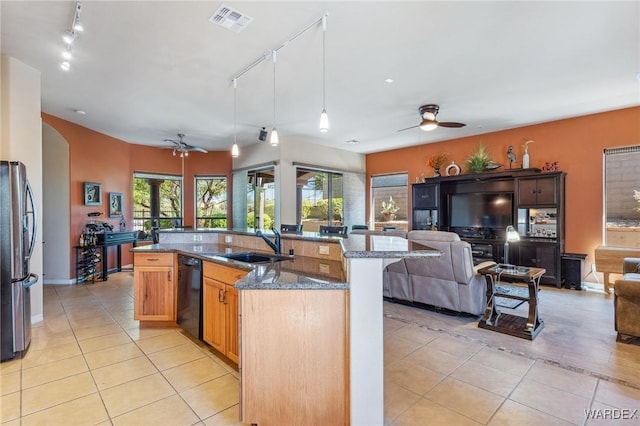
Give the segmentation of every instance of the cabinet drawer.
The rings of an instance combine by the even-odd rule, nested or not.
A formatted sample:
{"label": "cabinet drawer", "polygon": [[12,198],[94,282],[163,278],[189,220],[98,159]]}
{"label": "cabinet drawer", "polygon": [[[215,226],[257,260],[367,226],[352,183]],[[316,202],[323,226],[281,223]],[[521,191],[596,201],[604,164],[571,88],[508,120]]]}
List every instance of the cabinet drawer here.
{"label": "cabinet drawer", "polygon": [[172,253],[137,253],[134,257],[134,266],[173,266],[173,262],[174,256]]}
{"label": "cabinet drawer", "polygon": [[241,270],[225,266],[210,262],[204,262],[203,270],[204,270],[203,275],[221,282],[232,285],[236,283],[240,279],[247,275],[248,271]]}

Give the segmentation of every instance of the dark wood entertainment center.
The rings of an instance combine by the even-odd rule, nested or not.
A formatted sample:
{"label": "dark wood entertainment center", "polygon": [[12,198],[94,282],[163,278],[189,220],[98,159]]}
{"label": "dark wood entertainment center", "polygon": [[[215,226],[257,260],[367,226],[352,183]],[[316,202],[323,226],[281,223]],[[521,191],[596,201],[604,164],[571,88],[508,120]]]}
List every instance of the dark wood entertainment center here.
{"label": "dark wood entertainment center", "polygon": [[[458,233],[462,239],[471,243],[475,261],[490,260],[500,263],[504,262],[504,249],[506,225],[512,225],[520,233],[520,241],[509,245],[509,263],[546,269],[541,282],[561,287],[561,256],[564,250],[564,183],[566,174],[562,172],[542,172],[538,169],[514,169],[504,171],[428,178],[422,183],[412,184],[412,230],[436,229]],[[454,214],[451,200],[459,206],[471,206]]]}

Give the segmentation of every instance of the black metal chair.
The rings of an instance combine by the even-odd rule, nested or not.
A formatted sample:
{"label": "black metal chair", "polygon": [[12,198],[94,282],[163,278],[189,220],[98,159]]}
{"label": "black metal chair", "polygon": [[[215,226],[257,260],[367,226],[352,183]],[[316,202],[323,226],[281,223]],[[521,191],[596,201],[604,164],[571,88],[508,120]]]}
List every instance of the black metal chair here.
{"label": "black metal chair", "polygon": [[281,230],[280,228],[281,233],[293,233],[298,234],[302,233],[303,224],[281,224]]}
{"label": "black metal chair", "polygon": [[321,225],[319,228],[319,233],[323,235],[329,235],[346,236],[348,227],[346,226],[329,226]]}
{"label": "black metal chair", "polygon": [[352,230],[367,230],[369,229],[367,225],[352,225]]}

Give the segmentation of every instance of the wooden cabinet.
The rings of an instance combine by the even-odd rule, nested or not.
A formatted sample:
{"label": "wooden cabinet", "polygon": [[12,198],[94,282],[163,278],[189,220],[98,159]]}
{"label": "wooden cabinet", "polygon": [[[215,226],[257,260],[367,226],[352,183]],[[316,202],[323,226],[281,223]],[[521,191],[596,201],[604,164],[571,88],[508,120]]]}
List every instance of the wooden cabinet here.
{"label": "wooden cabinet", "polygon": [[240,314],[241,322],[240,415],[242,423],[283,425],[288,424],[344,425],[349,423],[350,415],[349,402],[349,325],[348,292],[344,290],[264,290],[240,290]]}
{"label": "wooden cabinet", "polygon": [[[520,235],[521,242],[509,245],[509,262],[524,266],[539,267],[547,270],[540,282],[561,286],[561,256],[564,250],[564,189],[566,174],[562,171],[541,173],[539,169],[515,169],[502,172],[492,172],[453,176],[428,178],[424,183],[412,184],[413,203],[412,230],[430,229],[431,225],[437,223],[440,230],[456,232],[464,239],[472,243],[473,258],[478,261],[491,258],[498,263],[504,262],[504,239],[506,225],[510,224],[516,228]],[[500,223],[505,226],[489,226],[482,224],[477,220],[466,220],[470,223],[478,222],[478,225],[459,225],[454,222],[454,198],[460,194],[502,194],[513,201],[511,223]],[[469,211],[481,211],[477,209],[465,209]]]}
{"label": "wooden cabinet", "polygon": [[238,295],[237,290],[233,287],[236,282],[247,274],[247,271],[237,269],[209,262],[204,262],[203,283],[203,340],[235,363],[239,361]]}
{"label": "wooden cabinet", "polygon": [[238,291],[233,286],[227,285],[225,301],[225,315],[226,331],[225,335],[226,347],[226,356],[237,364],[239,363],[239,342],[240,338],[239,317],[239,302]]}
{"label": "wooden cabinet", "polygon": [[147,253],[139,253],[134,255],[134,319],[142,321],[155,321],[176,322],[176,287],[174,282],[175,274],[174,255],[170,253],[151,254]]}
{"label": "wooden cabinet", "polygon": [[430,230],[438,226],[438,208],[439,184],[434,183],[414,184],[412,187],[412,229],[417,230]]}
{"label": "wooden cabinet", "polygon": [[204,276],[203,283],[203,340],[219,351],[225,353],[225,329],[226,321],[225,306],[223,301],[226,285],[218,281]]}
{"label": "wooden cabinet", "polygon": [[517,197],[518,195],[518,204],[520,207],[527,206],[554,206],[558,204],[558,189],[557,176],[553,175],[549,176],[534,178],[521,178],[517,180],[518,184]]}
{"label": "wooden cabinet", "polygon": [[551,281],[557,284],[561,282],[560,269],[560,255],[558,245],[554,243],[542,243],[520,242],[518,246],[519,252],[518,265],[527,266],[531,266],[539,268],[544,268],[546,271],[542,278],[547,278],[547,282]]}

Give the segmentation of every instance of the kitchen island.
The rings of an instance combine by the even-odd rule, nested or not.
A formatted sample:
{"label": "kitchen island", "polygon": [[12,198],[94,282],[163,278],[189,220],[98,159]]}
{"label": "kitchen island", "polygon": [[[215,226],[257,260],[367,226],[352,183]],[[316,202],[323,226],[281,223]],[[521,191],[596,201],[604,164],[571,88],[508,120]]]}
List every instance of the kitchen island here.
{"label": "kitchen island", "polygon": [[[440,252],[398,237],[357,235],[341,238],[312,235],[282,235],[283,253],[294,251],[293,259],[253,265],[220,257],[220,254],[251,251],[268,253],[268,246],[254,235],[229,231],[205,232],[190,231],[181,233],[171,232],[165,243],[161,232],[159,244],[134,249],[135,254],[160,252],[193,254],[208,262],[230,266],[247,273],[233,286],[239,293],[241,396],[241,416],[243,421],[253,423],[269,423],[278,411],[278,407],[295,407],[297,424],[313,423],[315,419],[328,420],[326,411],[334,411],[331,424],[383,424],[383,354],[382,271],[386,263],[404,257],[420,257],[439,256]],[[266,395],[274,395],[260,404],[254,403]],[[273,377],[280,377],[280,386],[273,383]],[[259,377],[267,369],[271,377]],[[313,382],[319,387],[308,387]]]}

